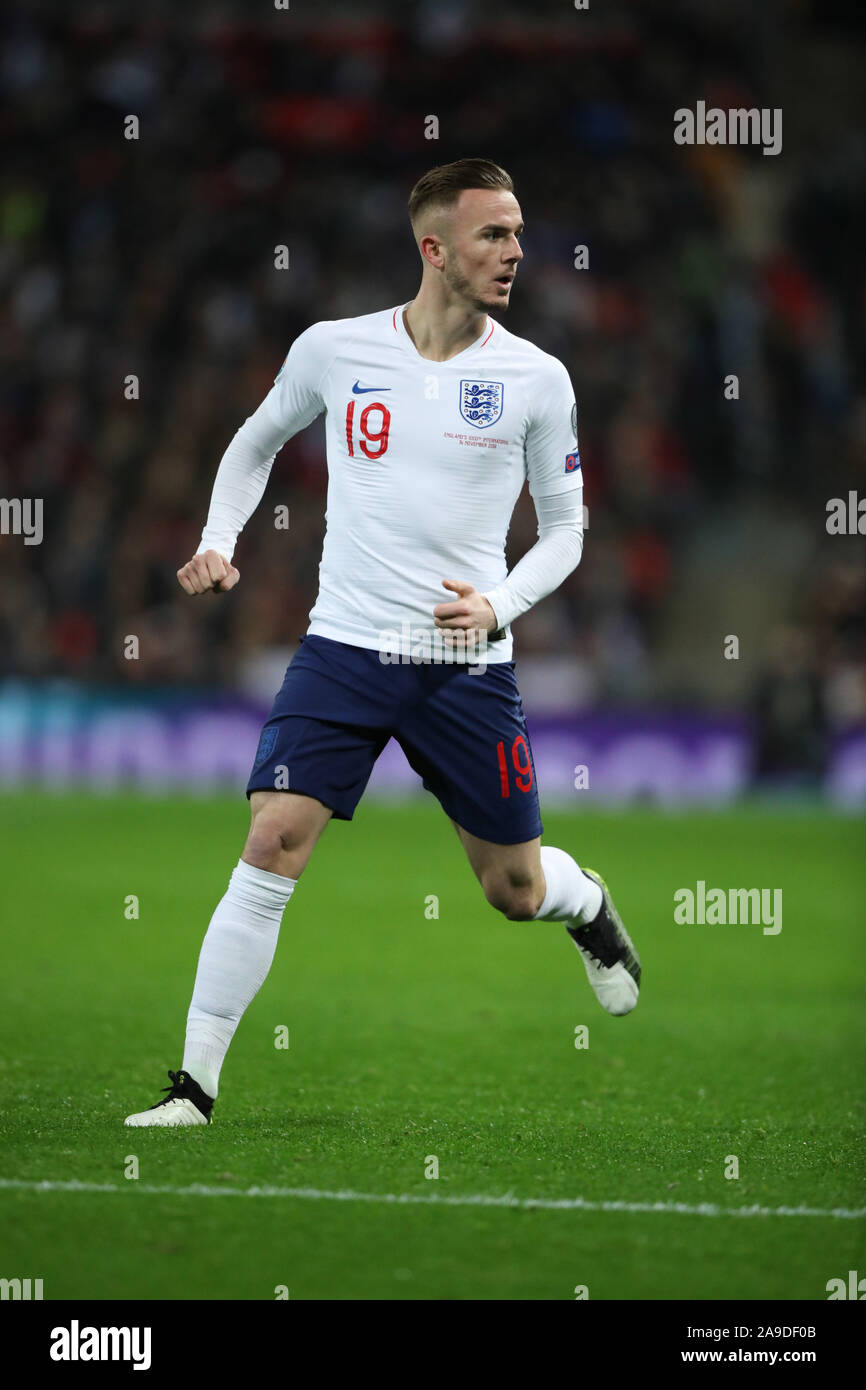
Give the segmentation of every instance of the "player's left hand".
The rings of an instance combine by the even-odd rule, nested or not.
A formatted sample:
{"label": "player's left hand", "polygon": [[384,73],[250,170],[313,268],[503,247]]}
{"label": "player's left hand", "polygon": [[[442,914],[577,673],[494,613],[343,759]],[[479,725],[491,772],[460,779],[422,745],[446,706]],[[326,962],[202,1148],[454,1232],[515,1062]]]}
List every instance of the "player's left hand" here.
{"label": "player's left hand", "polygon": [[470,644],[478,637],[472,635],[481,632],[488,633],[496,630],[498,625],[494,611],[488,600],[469,583],[461,581],[442,580],[443,587],[459,594],[458,600],[437,605],[433,611],[436,628],[466,635],[454,639],[456,644],[463,642]]}

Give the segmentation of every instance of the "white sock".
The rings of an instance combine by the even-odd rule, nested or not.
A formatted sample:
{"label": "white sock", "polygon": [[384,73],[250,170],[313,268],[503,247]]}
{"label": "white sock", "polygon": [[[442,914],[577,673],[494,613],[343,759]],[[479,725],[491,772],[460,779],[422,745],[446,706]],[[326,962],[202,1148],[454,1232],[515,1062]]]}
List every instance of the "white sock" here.
{"label": "white sock", "polygon": [[544,846],[539,850],[546,884],[545,898],[534,920],[562,921],[569,925],[583,925],[593,920],[601,908],[603,899],[601,888],[595,881],[583,873],[574,859],[564,851],[554,847]]}
{"label": "white sock", "polygon": [[201,948],[191,1005],[188,1013],[183,1067],[209,1096],[216,1097],[221,1066],[242,1014],[255,996],[268,974],[275,952],[282,916],[297,881],[253,866],[240,859],[232,874],[228,889],[215,910]]}

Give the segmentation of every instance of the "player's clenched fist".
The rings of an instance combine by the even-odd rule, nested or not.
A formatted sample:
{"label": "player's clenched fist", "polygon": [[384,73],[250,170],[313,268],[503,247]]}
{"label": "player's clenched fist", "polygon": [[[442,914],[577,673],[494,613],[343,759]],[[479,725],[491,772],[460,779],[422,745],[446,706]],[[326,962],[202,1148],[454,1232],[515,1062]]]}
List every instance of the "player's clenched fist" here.
{"label": "player's clenched fist", "polygon": [[239,571],[219,553],[214,550],[208,550],[201,554],[197,554],[177,572],[178,581],[188,595],[198,595],[209,591],[222,592],[232,589],[239,581]]}

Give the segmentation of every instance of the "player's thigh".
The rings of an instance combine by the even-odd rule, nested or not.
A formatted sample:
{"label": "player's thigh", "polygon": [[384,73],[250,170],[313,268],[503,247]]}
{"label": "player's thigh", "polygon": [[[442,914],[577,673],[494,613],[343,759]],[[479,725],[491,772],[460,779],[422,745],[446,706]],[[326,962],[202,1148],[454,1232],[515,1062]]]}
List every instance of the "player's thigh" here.
{"label": "player's thigh", "polygon": [[254,790],[250,795],[251,824],[244,851],[244,857],[250,862],[264,861],[273,863],[274,855],[278,857],[284,870],[289,867],[291,877],[297,877],[305,867],[318,840],[332,816],[332,810],[314,797],[283,791]]}
{"label": "player's thigh", "polygon": [[452,822],[466,852],[470,864],[490,903],[508,915],[534,916],[544,898],[545,884],[540,855],[541,837],[517,844],[501,844],[481,839],[465,830],[456,821]]}
{"label": "player's thigh", "polygon": [[418,667],[412,704],[408,704],[394,735],[425,788],[437,798],[446,815],[476,841],[493,848],[475,847],[474,856],[484,877],[491,859],[497,867],[505,860],[511,867],[533,853],[508,848],[528,844],[543,834],[529,737],[512,663],[490,664],[481,672],[434,664]]}

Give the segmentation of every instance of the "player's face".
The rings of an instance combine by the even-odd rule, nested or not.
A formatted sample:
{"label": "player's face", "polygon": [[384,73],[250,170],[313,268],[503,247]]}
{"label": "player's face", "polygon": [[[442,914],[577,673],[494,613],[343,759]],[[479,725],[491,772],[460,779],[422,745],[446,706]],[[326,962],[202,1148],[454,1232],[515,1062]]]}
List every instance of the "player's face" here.
{"label": "player's face", "polygon": [[451,214],[448,241],[443,248],[445,255],[444,278],[451,291],[479,311],[507,308],[517,266],[523,255],[519,242],[524,227],[519,205],[513,193],[503,190],[468,189],[463,191]]}

